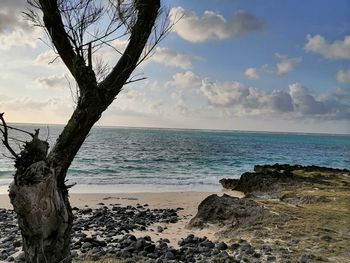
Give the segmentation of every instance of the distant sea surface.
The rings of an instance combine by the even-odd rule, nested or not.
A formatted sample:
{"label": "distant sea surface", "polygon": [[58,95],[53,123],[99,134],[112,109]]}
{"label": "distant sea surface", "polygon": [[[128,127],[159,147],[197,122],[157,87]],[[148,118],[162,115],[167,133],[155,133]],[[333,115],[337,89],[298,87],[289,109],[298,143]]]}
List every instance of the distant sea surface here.
{"label": "distant sea surface", "polygon": [[[77,183],[76,190],[82,185],[94,192],[100,192],[98,188],[119,191],[176,191],[191,190],[208,191],[220,189],[218,181],[222,178],[238,178],[242,173],[253,170],[254,165],[261,164],[287,163],[293,164],[326,166],[340,168],[350,168],[350,135],[330,135],[275,133],[266,133],[223,131],[131,128],[115,128],[97,127],[92,129],[90,134],[81,148],[69,170],[67,178],[69,183]],[[12,179],[14,172],[13,161],[2,154],[9,155],[1,144],[0,149],[0,187],[4,188]],[[16,125],[16,127],[27,130],[41,128],[41,136],[53,145],[63,126]],[[12,136],[23,139],[30,139],[24,135],[11,132]]]}

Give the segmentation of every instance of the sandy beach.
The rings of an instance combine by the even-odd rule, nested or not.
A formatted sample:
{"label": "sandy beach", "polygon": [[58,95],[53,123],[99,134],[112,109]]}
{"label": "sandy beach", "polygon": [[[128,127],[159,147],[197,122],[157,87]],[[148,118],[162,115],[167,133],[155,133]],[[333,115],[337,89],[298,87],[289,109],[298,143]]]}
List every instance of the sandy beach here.
{"label": "sandy beach", "polygon": [[[177,242],[190,234],[201,237],[205,236],[212,240],[217,240],[214,233],[218,231],[214,226],[201,230],[186,229],[186,225],[192,217],[196,214],[199,203],[209,195],[214,194],[222,195],[225,193],[234,196],[243,197],[243,193],[235,191],[205,192],[185,191],[183,192],[162,192],[130,193],[91,193],[87,194],[79,193],[75,193],[70,195],[71,206],[81,208],[87,207],[94,208],[99,207],[104,205],[107,206],[118,204],[121,206],[135,206],[139,204],[143,205],[147,204],[151,209],[182,208],[179,212],[179,220],[177,223],[169,224],[162,224],[160,223],[154,224],[146,231],[139,232],[135,231],[134,235],[137,237],[148,235],[153,239],[168,238],[173,246],[177,246]],[[8,195],[2,194],[0,196],[0,208],[4,208],[11,209],[12,207]],[[157,229],[158,225],[165,229],[162,233],[158,233]]]}

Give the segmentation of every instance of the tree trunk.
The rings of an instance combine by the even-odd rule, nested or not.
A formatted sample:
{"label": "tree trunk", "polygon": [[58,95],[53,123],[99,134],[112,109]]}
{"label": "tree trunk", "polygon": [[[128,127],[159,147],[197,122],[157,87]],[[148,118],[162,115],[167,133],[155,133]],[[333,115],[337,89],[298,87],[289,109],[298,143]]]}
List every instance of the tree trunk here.
{"label": "tree trunk", "polygon": [[[43,13],[43,21],[52,42],[61,58],[75,79],[79,88],[79,96],[77,106],[67,124],[48,155],[48,143],[38,139],[38,130],[33,136],[33,140],[26,143],[24,149],[18,157],[14,151],[16,172],[14,180],[10,187],[10,198],[18,218],[18,222],[23,238],[23,247],[27,263],[38,262],[60,263],[71,262],[70,251],[70,239],[72,227],[73,217],[68,198],[68,190],[65,184],[65,180],[68,168],[79,150],[90,130],[103,113],[114,100],[136,67],[151,33],[159,13],[160,5],[160,0],[137,0],[133,1],[135,9],[133,12],[136,19],[131,28],[129,42],[125,51],[107,77],[98,84],[95,73],[91,70],[91,65],[86,65],[84,58],[73,46],[65,27],[61,13],[66,12],[60,9],[59,0],[38,0],[33,2]],[[5,138],[2,142],[7,143],[7,130],[2,132]],[[157,31],[155,37],[157,42]],[[6,123],[2,120],[6,128]]]}
{"label": "tree trunk", "polygon": [[22,236],[26,262],[29,263],[47,262],[51,263],[58,262],[71,262],[70,251],[70,240],[73,218],[72,212],[68,198],[68,192],[66,188],[58,188],[57,181],[56,171],[61,170],[57,167],[53,167],[46,161],[47,147],[47,143],[36,138],[31,142],[27,143],[16,164],[17,171],[15,176],[15,180],[11,183],[9,194],[12,204],[17,215],[18,223]]}

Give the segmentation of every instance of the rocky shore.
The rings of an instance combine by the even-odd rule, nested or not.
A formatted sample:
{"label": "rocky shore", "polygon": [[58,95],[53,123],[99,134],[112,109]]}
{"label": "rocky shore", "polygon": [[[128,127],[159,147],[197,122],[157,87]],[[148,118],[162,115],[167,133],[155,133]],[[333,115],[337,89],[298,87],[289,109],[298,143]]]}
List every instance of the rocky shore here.
{"label": "rocky shore", "polygon": [[[232,179],[224,179],[220,181],[224,188],[245,192],[245,197],[241,199],[222,197],[220,202],[218,198],[208,198],[200,205],[208,211],[211,206],[218,207],[218,203],[224,203],[219,215],[217,212],[215,218],[208,218],[210,222],[219,218],[221,222],[231,222],[231,224],[224,224],[218,235],[234,242],[237,237],[248,239],[255,247],[260,248],[267,245],[272,248],[277,262],[350,262],[350,171],[345,169],[335,169],[326,167],[279,164],[271,165],[255,166],[254,172],[243,174],[238,180]],[[190,223],[195,227],[208,221],[203,214],[200,208],[198,213]]]}
{"label": "rocky shore", "polygon": [[[73,208],[75,218],[73,230],[71,255],[76,262],[87,260],[97,261],[103,258],[109,258],[122,259],[129,263],[134,262],[162,263],[169,262],[240,262],[244,260],[248,262],[259,262],[257,261],[247,261],[249,257],[257,259],[261,258],[265,255],[271,255],[270,250],[265,248],[266,251],[255,250],[246,240],[241,240],[237,243],[228,245],[224,242],[214,242],[205,237],[199,237],[192,235],[182,238],[175,247],[171,245],[169,240],[163,237],[158,240],[152,240],[150,236],[137,237],[131,233],[135,231],[147,231],[150,226],[156,223],[173,224],[179,220],[178,212],[182,208],[172,209],[149,209],[147,204],[142,205],[122,207],[118,205],[106,206],[100,202],[100,208],[94,209],[88,207],[81,209]],[[21,238],[13,210],[0,209],[0,235],[1,239],[0,250],[0,260],[7,262],[24,262],[24,254],[21,250]],[[157,232],[161,234],[165,230],[158,225]]]}
{"label": "rocky shore", "polygon": [[[151,209],[148,204],[140,204],[124,206],[115,203],[111,204],[100,203],[95,207],[73,208],[75,218],[74,223],[71,249],[74,262],[79,262],[87,260],[96,261],[103,259],[120,259],[114,262],[146,262],[150,263],[193,262],[301,262],[350,262],[350,171],[315,166],[285,165],[277,165],[256,166],[253,172],[243,174],[240,179],[224,179],[220,181],[228,193],[221,196],[213,194],[204,199],[199,205],[197,214],[188,219],[181,216],[182,208],[164,209]],[[13,210],[0,209],[0,261],[11,262],[24,262],[24,255],[21,251],[21,239]],[[162,235],[168,228],[182,220],[187,220],[186,230],[205,229],[216,226],[216,239],[209,240],[208,237],[184,234],[184,230],[179,229],[180,240],[175,244]],[[230,196],[230,190],[238,190],[245,193],[245,197],[241,198]],[[151,237],[151,232],[157,233]]]}

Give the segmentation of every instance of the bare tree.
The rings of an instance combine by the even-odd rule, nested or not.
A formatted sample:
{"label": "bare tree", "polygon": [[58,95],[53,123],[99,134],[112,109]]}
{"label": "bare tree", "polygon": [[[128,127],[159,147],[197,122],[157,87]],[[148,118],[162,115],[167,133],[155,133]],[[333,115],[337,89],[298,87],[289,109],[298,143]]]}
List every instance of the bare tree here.
{"label": "bare tree", "polygon": [[[19,226],[23,237],[23,248],[25,252],[26,262],[71,262],[70,247],[73,216],[68,197],[68,187],[65,183],[67,171],[69,167],[93,125],[98,121],[101,115],[114,100],[125,84],[136,80],[131,78],[132,73],[138,65],[152,53],[156,44],[162,40],[171,27],[167,21],[167,13],[160,19],[160,0],[28,0],[30,7],[25,13],[26,17],[36,25],[45,29],[52,47],[71,73],[77,84],[77,102],[74,112],[54,145],[50,150],[47,142],[39,139],[39,130],[28,134],[32,137],[31,141],[25,143],[21,152],[17,154],[8,141],[8,127],[1,113],[0,118],[2,124],[0,130],[3,135],[3,143],[10,152],[15,160],[16,173],[10,187],[9,195],[18,219]],[[105,47],[113,48],[118,53],[119,59],[115,65],[110,70],[97,56],[98,51]],[[113,41],[122,37],[128,39],[126,49],[122,52],[113,47]]]}

